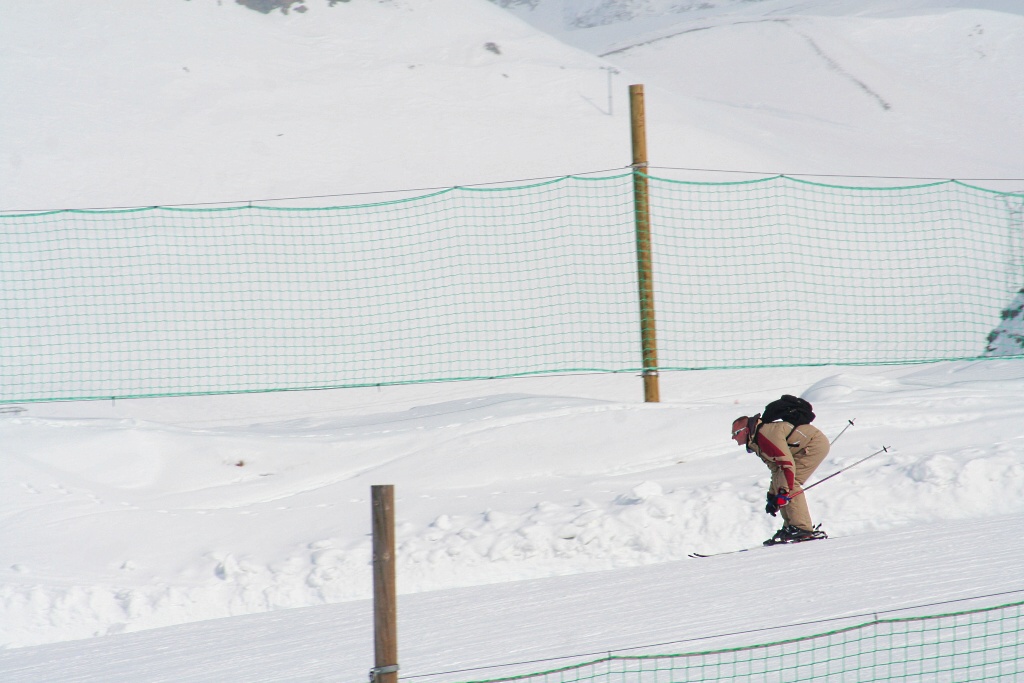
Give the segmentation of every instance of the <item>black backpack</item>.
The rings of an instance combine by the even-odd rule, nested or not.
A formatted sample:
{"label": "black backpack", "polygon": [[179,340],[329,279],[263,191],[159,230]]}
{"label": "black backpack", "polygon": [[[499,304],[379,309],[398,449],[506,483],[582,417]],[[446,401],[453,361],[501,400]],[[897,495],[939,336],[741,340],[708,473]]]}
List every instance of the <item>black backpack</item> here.
{"label": "black backpack", "polygon": [[785,421],[791,424],[795,427],[811,423],[816,418],[810,403],[804,399],[786,394],[780,398],[767,404],[761,417],[763,422]]}

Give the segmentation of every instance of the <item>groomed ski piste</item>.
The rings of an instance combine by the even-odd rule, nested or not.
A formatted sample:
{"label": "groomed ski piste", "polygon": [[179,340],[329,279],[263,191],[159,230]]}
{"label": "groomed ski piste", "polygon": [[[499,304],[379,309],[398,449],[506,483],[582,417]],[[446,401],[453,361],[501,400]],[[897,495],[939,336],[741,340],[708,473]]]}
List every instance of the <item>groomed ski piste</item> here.
{"label": "groomed ski piste", "polygon": [[[403,676],[614,650],[740,632],[730,644],[778,640],[775,627],[917,607],[912,613],[941,614],[951,606],[1003,604],[1022,588],[1024,509],[1024,363],[997,360],[912,367],[781,369],[665,374],[662,404],[644,404],[637,377],[567,377],[290,394],[35,405],[0,420],[7,461],[4,471],[4,640],[11,648],[0,653],[3,680],[133,680],[216,680],[230,671],[241,680],[323,680],[363,675],[372,663],[369,491],[373,483],[395,484],[398,540],[399,625]],[[834,434],[856,417],[819,471],[822,478],[887,443],[892,453],[866,461],[808,492],[812,513],[832,538],[698,560],[686,556],[759,546],[779,525],[762,510],[768,470],[728,438],[731,419],[783,393],[798,393],[814,403],[819,428]],[[491,669],[443,678],[479,681]],[[829,629],[832,622],[795,629],[803,634]],[[518,666],[516,674],[548,668],[547,663]]]}
{"label": "groomed ski piste", "polygon": [[[630,376],[547,377],[295,393],[0,405],[0,681],[363,681],[373,663],[369,492],[373,484],[396,485],[400,677],[440,683],[542,671],[607,652],[683,652],[772,641],[890,616],[935,614],[1020,601],[1024,574],[1024,361],[997,359],[911,366],[780,368],[663,373],[660,404],[643,404],[641,378]],[[658,15],[672,3],[624,3],[626,22],[599,3],[580,3],[578,16],[608,21],[541,30],[523,22],[530,3],[502,8],[482,0],[307,3],[310,11],[262,14],[228,2],[172,0],[143,10],[42,0],[6,9],[0,32],[5,90],[20,95],[0,101],[0,210],[140,206],[444,186],[624,167],[629,161],[626,84],[647,83],[652,162],[690,168],[799,173],[873,176],[901,178],[1020,178],[1024,9],[1014,1],[703,2],[704,9]],[[781,522],[763,513],[768,470],[729,439],[729,424],[787,392],[813,402],[817,426],[832,438],[854,419],[810,484],[885,446],[890,449],[811,490],[808,502],[828,541],[759,549]],[[541,25],[557,13],[542,0],[532,20]],[[687,555],[759,548],[695,560]],[[1020,182],[978,184],[1020,191]],[[707,173],[713,181],[747,176]]]}

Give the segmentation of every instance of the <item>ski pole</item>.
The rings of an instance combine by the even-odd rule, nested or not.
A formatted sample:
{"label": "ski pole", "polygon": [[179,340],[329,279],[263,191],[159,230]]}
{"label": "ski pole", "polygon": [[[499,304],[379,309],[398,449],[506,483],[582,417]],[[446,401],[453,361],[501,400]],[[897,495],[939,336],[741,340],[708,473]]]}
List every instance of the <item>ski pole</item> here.
{"label": "ski pole", "polygon": [[888,448],[884,446],[881,449],[834,473],[808,486],[804,487],[798,492],[793,495],[788,497],[790,500],[802,494],[808,490],[822,483],[871,458],[883,452],[888,452]]}
{"label": "ski pole", "polygon": [[830,441],[830,445],[834,444],[845,432],[850,426],[854,426],[854,420],[850,419],[852,420],[848,420],[848,423],[843,429],[835,438]]}
{"label": "ski pole", "polygon": [[882,448],[850,465],[841,469],[825,478],[820,480],[809,486],[803,487],[802,492],[810,489],[836,476],[861,463],[883,452],[888,452],[888,448],[884,446]]}

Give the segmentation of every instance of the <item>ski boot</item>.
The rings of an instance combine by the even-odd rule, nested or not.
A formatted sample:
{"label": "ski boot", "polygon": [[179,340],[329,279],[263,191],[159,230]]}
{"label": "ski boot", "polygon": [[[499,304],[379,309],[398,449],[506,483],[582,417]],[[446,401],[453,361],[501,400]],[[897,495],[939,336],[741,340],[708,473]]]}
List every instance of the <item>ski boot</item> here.
{"label": "ski boot", "polygon": [[766,546],[794,543],[827,538],[827,534],[821,530],[819,524],[809,531],[792,525],[785,525],[769,539],[762,544]]}

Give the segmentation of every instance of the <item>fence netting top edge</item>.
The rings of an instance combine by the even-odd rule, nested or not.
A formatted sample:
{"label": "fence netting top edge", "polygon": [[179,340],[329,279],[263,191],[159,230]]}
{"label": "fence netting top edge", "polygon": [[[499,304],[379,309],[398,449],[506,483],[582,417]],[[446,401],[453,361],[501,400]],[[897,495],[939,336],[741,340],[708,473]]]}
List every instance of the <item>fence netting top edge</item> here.
{"label": "fence netting top edge", "polygon": [[[246,210],[259,210],[272,212],[291,211],[309,212],[354,209],[400,204],[427,199],[454,192],[467,192],[480,193],[527,190],[570,181],[596,182],[622,179],[636,174],[655,181],[682,185],[719,187],[748,185],[778,181],[828,188],[861,191],[902,191],[947,185],[957,185],[965,188],[1024,200],[1024,191],[1006,191],[989,188],[955,179],[933,180],[929,182],[897,185],[854,185],[807,180],[795,174],[772,174],[759,178],[725,181],[713,181],[674,179],[637,170],[613,175],[595,175],[575,174],[530,181],[512,180],[480,185],[461,185],[425,190],[388,190],[383,193],[404,193],[423,192],[412,196],[376,202],[362,202],[347,204],[326,204],[319,206],[273,206],[268,203],[294,200],[311,199],[316,197],[268,198],[245,201],[233,201],[113,207],[49,209],[41,210],[0,210],[0,219],[35,217],[70,213],[91,214],[123,214],[148,211],[219,212]],[[367,191],[366,195],[377,193]],[[352,193],[356,196],[365,193]]]}

